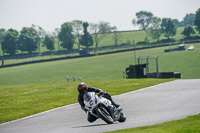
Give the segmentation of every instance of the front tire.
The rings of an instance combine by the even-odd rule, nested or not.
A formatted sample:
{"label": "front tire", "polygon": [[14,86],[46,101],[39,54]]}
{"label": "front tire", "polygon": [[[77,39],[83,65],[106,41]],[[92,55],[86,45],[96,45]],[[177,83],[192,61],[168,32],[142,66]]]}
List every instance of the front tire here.
{"label": "front tire", "polygon": [[121,122],[125,122],[126,121],[126,117],[122,112],[121,115],[118,121]]}
{"label": "front tire", "polygon": [[102,108],[98,108],[100,109],[97,109],[97,113],[98,117],[105,121],[107,124],[113,124],[113,120],[109,113],[108,113],[106,109]]}

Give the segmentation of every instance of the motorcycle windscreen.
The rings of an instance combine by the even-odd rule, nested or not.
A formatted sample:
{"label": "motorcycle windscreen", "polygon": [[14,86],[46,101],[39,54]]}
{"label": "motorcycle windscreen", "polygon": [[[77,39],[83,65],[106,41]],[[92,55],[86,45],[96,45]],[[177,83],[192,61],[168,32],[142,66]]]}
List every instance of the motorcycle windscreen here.
{"label": "motorcycle windscreen", "polygon": [[89,102],[91,99],[91,94],[89,93],[84,94],[84,98],[83,96],[84,101]]}

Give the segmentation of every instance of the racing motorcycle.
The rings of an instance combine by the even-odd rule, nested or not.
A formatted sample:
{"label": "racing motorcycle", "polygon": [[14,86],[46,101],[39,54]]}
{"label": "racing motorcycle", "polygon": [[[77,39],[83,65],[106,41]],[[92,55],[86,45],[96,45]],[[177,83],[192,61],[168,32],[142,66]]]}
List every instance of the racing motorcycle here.
{"label": "racing motorcycle", "polygon": [[111,101],[103,97],[101,93],[97,95],[96,96],[95,92],[89,92],[85,93],[83,98],[84,100],[85,108],[89,111],[87,112],[92,114],[90,115],[96,116],[94,117],[100,118],[106,122],[108,124],[113,124],[113,122],[117,121],[121,122],[125,122],[126,118],[126,117],[123,112],[122,114],[122,109],[120,108],[116,108],[116,107],[112,105]]}

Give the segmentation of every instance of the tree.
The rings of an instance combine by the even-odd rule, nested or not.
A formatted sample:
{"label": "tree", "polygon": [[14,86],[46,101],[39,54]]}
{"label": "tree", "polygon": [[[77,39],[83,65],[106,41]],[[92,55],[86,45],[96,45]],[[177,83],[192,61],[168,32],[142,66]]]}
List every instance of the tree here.
{"label": "tree", "polygon": [[174,22],[177,27],[182,27],[183,25],[183,21],[180,22],[178,19],[173,19]]}
{"label": "tree", "polygon": [[136,13],[137,20],[135,19],[132,20],[133,25],[140,25],[140,27],[143,31],[144,29],[146,34],[145,38],[145,42],[148,43],[149,42],[148,35],[148,30],[147,29],[151,23],[153,19],[153,14],[151,12],[145,11],[141,11]]}
{"label": "tree", "polygon": [[176,30],[177,28],[173,20],[169,18],[163,18],[161,24],[161,28],[162,32],[164,35],[164,36],[168,38],[169,41],[170,37],[171,36],[177,35],[176,34]]}
{"label": "tree", "polygon": [[88,47],[93,45],[93,42],[92,37],[88,31],[87,32],[87,27],[90,25],[86,22],[83,23],[84,30],[84,34],[81,36],[79,41],[81,45],[86,46],[88,49]]}
{"label": "tree", "polygon": [[42,41],[46,35],[47,34],[45,30],[41,27],[37,25],[32,24],[32,28],[36,30],[38,35],[38,39],[37,37],[38,41],[38,50],[40,54],[40,48]]}
{"label": "tree", "polygon": [[60,41],[58,37],[60,30],[59,28],[55,28],[53,34],[54,43],[57,43],[59,52],[60,50],[60,44],[61,46]]}
{"label": "tree", "polygon": [[183,18],[182,25],[185,26],[191,25],[192,27],[194,24],[195,18],[195,14],[191,13],[189,14],[185,14],[187,15]]}
{"label": "tree", "polygon": [[6,30],[2,28],[1,30],[0,28],[0,44],[2,42],[5,36],[6,32]]}
{"label": "tree", "polygon": [[136,13],[137,20],[135,19],[132,20],[133,25],[137,24],[138,26],[139,24],[142,30],[146,30],[146,29],[150,24],[153,18],[153,14],[151,12],[145,11],[141,11]]}
{"label": "tree", "polygon": [[90,26],[90,31],[93,35],[93,39],[95,43],[96,47],[95,45],[95,50],[97,50],[98,45],[104,37],[103,35],[98,32],[100,32],[98,23],[91,23]]}
{"label": "tree", "polygon": [[94,37],[94,41],[96,46],[95,45],[95,50],[97,51],[99,43],[105,38],[106,33],[108,33],[112,31],[113,27],[111,27],[109,22],[100,21],[99,23],[91,23],[90,26],[90,30]]}
{"label": "tree", "polygon": [[[0,28],[0,45],[3,41],[6,33],[6,30],[2,28],[1,30]],[[3,48],[2,51],[3,53]],[[4,56],[4,53],[3,54]]]}
{"label": "tree", "polygon": [[77,39],[76,38],[77,41],[78,49],[80,49],[80,43],[79,42],[80,36],[83,30],[83,22],[80,20],[73,20],[72,23],[73,31],[75,35],[75,36]]}
{"label": "tree", "polygon": [[185,27],[183,32],[180,34],[182,34],[188,38],[190,37],[190,35],[195,33],[195,32],[192,26],[188,25],[190,26],[187,26]]}
{"label": "tree", "polygon": [[149,30],[150,30],[150,34],[152,38],[157,40],[157,42],[159,42],[161,34],[162,34],[161,27],[161,19],[156,17],[154,17],[152,21],[152,24]]}
{"label": "tree", "polygon": [[73,49],[74,39],[74,37],[72,33],[73,31],[72,24],[69,22],[67,22],[61,25],[61,29],[59,35],[59,40],[62,42],[61,45],[64,49],[65,48],[70,51],[71,50]]}
{"label": "tree", "polygon": [[113,33],[113,39],[115,46],[118,45],[119,40],[121,35],[120,32],[117,32],[117,27],[115,25],[112,29]]}
{"label": "tree", "polygon": [[200,7],[196,12],[194,24],[195,24],[196,28],[200,35]]}
{"label": "tree", "polygon": [[54,51],[54,40],[51,36],[50,38],[50,35],[46,35],[43,42],[48,50],[52,51],[53,49]]}
{"label": "tree", "polygon": [[18,49],[22,51],[23,53],[23,51],[27,51],[30,54],[32,54],[32,52],[37,50],[38,46],[38,43],[40,43],[39,36],[36,30],[32,27],[23,27],[23,28],[20,33],[19,40]]}
{"label": "tree", "polygon": [[13,29],[9,29],[6,33],[1,44],[2,46],[3,55],[5,53],[7,53],[11,55],[15,55],[18,41],[18,35],[19,35],[18,31]]}

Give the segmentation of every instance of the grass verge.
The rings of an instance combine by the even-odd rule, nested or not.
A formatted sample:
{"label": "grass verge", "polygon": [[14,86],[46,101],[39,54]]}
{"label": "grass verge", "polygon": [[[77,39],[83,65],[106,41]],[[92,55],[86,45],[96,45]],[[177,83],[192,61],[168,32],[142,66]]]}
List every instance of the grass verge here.
{"label": "grass verge", "polygon": [[184,119],[178,120],[173,121],[160,124],[156,125],[143,127],[133,128],[122,130],[121,130],[110,132],[109,133],[141,133],[199,133],[200,131],[200,114],[197,115],[191,116],[190,116]]}
{"label": "grass verge", "polygon": [[[77,102],[78,93],[76,89],[78,81],[74,82],[70,82],[52,83],[37,84],[25,85],[4,85],[0,86],[0,123],[2,123],[13,120],[41,112],[58,107],[71,104]],[[102,81],[92,80],[87,81],[88,86],[94,86],[103,90],[110,93],[111,95],[115,95],[131,91],[161,83],[171,81],[175,79],[118,79],[114,80],[106,80]]]}

